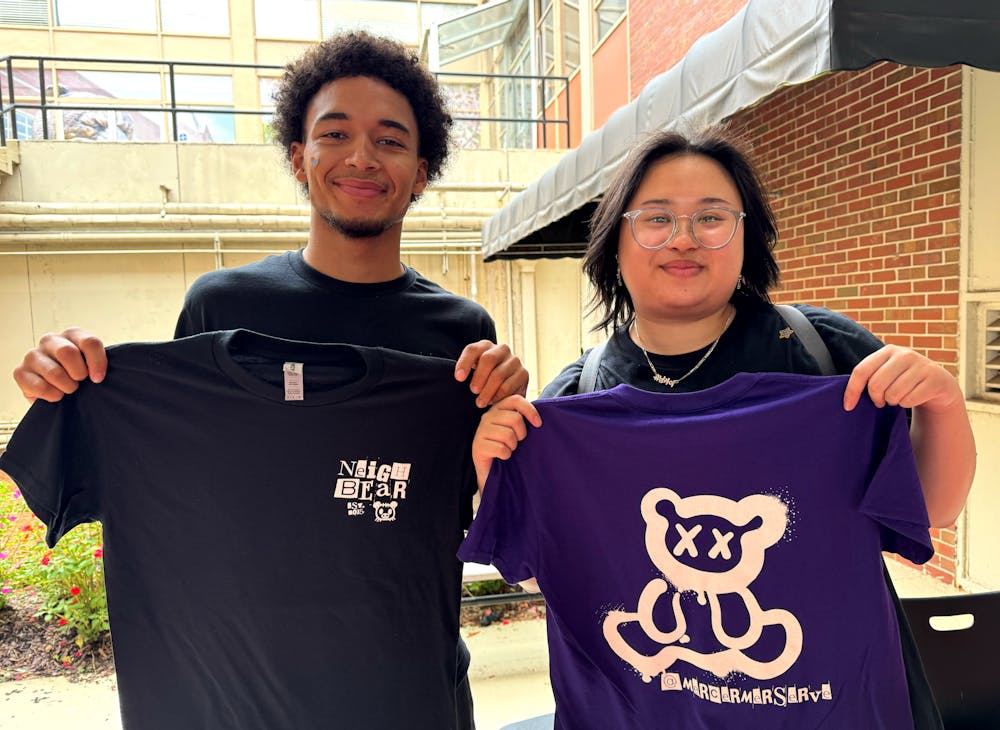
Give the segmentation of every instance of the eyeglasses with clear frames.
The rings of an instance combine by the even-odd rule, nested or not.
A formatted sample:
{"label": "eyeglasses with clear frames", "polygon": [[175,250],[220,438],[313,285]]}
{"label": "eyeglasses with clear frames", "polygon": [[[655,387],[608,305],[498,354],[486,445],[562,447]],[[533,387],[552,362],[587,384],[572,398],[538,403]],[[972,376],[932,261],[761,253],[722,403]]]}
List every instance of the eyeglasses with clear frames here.
{"label": "eyeglasses with clear frames", "polygon": [[746,216],[745,212],[723,207],[713,207],[702,209],[690,215],[679,215],[668,209],[651,207],[628,211],[623,214],[623,218],[628,219],[633,240],[642,248],[649,250],[658,250],[670,244],[679,229],[679,219],[684,218],[688,219],[688,229],[691,237],[700,247],[711,250],[718,250],[728,245],[735,236],[739,224]]}

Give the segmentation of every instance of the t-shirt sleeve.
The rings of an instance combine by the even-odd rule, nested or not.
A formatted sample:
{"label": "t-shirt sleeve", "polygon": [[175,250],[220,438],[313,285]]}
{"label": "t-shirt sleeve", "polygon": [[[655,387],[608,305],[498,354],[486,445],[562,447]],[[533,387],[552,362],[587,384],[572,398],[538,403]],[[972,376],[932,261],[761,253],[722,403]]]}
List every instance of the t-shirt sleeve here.
{"label": "t-shirt sleeve", "polygon": [[190,314],[186,306],[182,309],[175,326],[174,335],[174,339],[178,339],[196,334]]}
{"label": "t-shirt sleeve", "polygon": [[201,303],[201,278],[191,286],[185,296],[183,306],[175,326],[174,339],[178,339],[206,332],[206,324],[204,320],[204,309]]}
{"label": "t-shirt sleeve", "polygon": [[508,583],[513,584],[536,576],[538,571],[536,526],[523,474],[518,465],[509,461],[494,460],[486,483],[478,512],[457,555],[463,561],[494,565]]}
{"label": "t-shirt sleeve", "polygon": [[493,319],[489,315],[484,313],[483,318],[481,339],[486,339],[496,343],[497,341],[497,335],[495,323]]}
{"label": "t-shirt sleeve", "polygon": [[51,547],[76,525],[99,519],[97,466],[94,461],[97,450],[90,443],[89,436],[93,426],[84,422],[83,413],[89,390],[97,386],[83,382],[77,393],[65,397],[57,403],[36,401],[13,433],[6,450],[0,457],[0,467],[17,485],[30,509],[47,527],[46,542]]}
{"label": "t-shirt sleeve", "polygon": [[860,511],[874,519],[879,524],[882,549],[900,555],[917,564],[927,562],[935,553],[929,536],[929,520],[910,439],[904,409],[887,405],[876,414],[879,424],[875,447],[878,451],[876,464],[860,506]]}

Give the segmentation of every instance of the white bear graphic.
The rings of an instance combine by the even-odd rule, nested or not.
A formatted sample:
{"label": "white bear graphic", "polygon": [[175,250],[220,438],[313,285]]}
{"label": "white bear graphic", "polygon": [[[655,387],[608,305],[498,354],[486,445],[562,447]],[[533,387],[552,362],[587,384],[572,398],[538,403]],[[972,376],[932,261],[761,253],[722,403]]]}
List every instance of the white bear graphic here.
{"label": "white bear graphic", "polygon": [[[603,622],[604,635],[611,649],[622,659],[635,668],[646,683],[679,660],[711,672],[721,678],[734,671],[759,679],[771,679],[783,673],[794,664],[802,649],[802,629],[796,617],[784,609],[762,609],[749,587],[763,569],[765,550],[781,538],[787,526],[787,507],[781,500],[769,495],[752,495],[738,501],[711,495],[700,495],[683,498],[669,488],[656,488],[646,494],[641,503],[641,512],[646,523],[645,542],[649,556],[664,578],[655,578],[642,589],[636,612],[610,610]],[[725,572],[707,572],[685,565],[676,559],[686,552],[697,557],[694,539],[702,530],[699,524],[687,531],[675,522],[675,528],[680,538],[672,551],[666,546],[670,521],[657,511],[657,504],[665,500],[671,502],[678,517],[686,520],[702,515],[718,516],[741,528],[759,516],[761,526],[743,533],[740,540],[741,556],[738,563]],[[687,642],[687,622],[680,604],[683,591],[695,591],[700,604],[708,603],[714,636],[725,649],[703,654],[677,644]],[[736,593],[743,601],[750,619],[749,628],[743,636],[729,636],[724,629],[718,596]],[[785,632],[785,646],[779,656],[764,663],[742,653],[757,643],[764,627],[780,625]],[[621,626],[636,621],[649,638],[665,646],[652,656],[639,653],[622,637]],[[676,626],[670,631],[663,631],[654,623],[653,612],[656,602],[668,589],[668,580],[676,588],[671,602]],[[728,544],[734,534],[713,529],[715,544],[707,555],[730,557]]]}
{"label": "white bear graphic", "polygon": [[373,502],[373,506],[375,517],[375,522],[395,521],[396,517],[396,509],[399,501],[393,500],[389,502],[383,502],[377,501]]}

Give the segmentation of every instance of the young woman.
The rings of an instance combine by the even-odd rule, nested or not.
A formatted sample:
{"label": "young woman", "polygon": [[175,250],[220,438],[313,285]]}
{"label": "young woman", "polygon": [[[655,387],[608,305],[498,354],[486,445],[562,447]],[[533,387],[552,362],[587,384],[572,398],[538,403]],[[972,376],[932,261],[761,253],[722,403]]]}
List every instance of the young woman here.
{"label": "young woman", "polygon": [[[648,137],[625,161],[595,213],[584,269],[596,291],[595,304],[604,314],[599,326],[613,330],[600,362],[596,384],[598,391],[622,384],[660,393],[690,393],[718,386],[739,373],[821,374],[818,364],[770,303],[769,292],[777,283],[779,271],[772,254],[778,233],[760,178],[739,142],[722,127],[691,137],[665,131]],[[799,305],[830,351],[837,372],[847,376],[842,409],[854,410],[865,390],[875,406],[896,405],[912,410],[910,437],[931,527],[952,525],[966,499],[975,470],[975,446],[962,394],[956,380],[940,366],[909,348],[884,344],[848,317],[822,308]],[[526,423],[543,428],[537,408],[520,396],[510,396],[485,413],[472,448],[481,490],[494,459],[508,460],[528,431]],[[940,727],[940,721],[894,593],[915,728]],[[577,394],[586,353],[544,389],[543,398]]]}

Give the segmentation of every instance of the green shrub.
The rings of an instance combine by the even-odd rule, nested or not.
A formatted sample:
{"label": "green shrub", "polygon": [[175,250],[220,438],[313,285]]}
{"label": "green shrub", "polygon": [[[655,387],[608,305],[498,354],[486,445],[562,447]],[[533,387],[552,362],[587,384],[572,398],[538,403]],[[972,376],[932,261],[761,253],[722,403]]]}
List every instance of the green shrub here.
{"label": "green shrub", "polygon": [[0,610],[9,604],[9,598],[20,585],[20,570],[23,563],[35,557],[42,542],[42,533],[38,530],[45,530],[26,507],[17,489],[11,485],[0,481]]}
{"label": "green shrub", "polygon": [[48,550],[44,542],[45,527],[29,511],[15,488],[0,482],[0,511],[5,517],[4,531],[0,533],[0,546],[9,546],[1,551],[7,556],[0,563],[0,578],[7,593],[2,594],[5,598],[20,589],[31,589],[41,601],[41,607],[37,615],[48,621],[55,620],[59,625],[76,631],[75,643],[82,647],[101,637],[109,628],[103,570],[102,527],[97,523],[77,526],[62,538],[55,549]]}
{"label": "green shrub", "polygon": [[24,573],[42,600],[42,607],[38,614],[47,621],[56,620],[60,626],[76,630],[75,643],[81,647],[96,640],[109,630],[106,595],[103,577],[102,529],[98,523],[77,526],[61,539],[56,549],[45,552],[37,562],[24,564]]}

